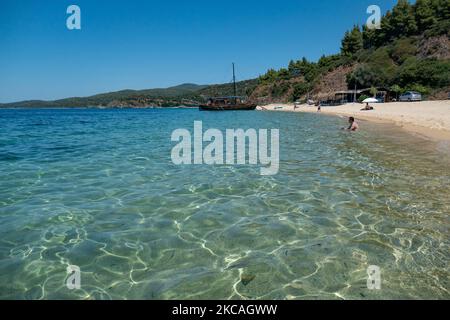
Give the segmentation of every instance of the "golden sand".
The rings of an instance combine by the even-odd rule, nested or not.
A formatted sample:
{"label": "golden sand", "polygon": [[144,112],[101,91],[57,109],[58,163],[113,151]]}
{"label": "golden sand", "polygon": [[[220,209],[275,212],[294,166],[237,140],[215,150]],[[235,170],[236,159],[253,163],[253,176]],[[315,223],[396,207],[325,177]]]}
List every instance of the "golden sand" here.
{"label": "golden sand", "polygon": [[[440,101],[403,102],[371,104],[375,110],[367,111],[360,111],[365,105],[357,103],[351,103],[339,106],[327,107],[322,107],[321,113],[326,114],[346,116],[352,116],[358,119],[383,122],[389,122],[401,127],[413,133],[430,138],[440,140],[450,140],[450,100],[444,100]],[[317,113],[317,107],[306,105],[300,105],[294,110],[294,104],[270,104],[272,105],[258,106],[257,110],[276,111],[301,112],[310,112]]]}

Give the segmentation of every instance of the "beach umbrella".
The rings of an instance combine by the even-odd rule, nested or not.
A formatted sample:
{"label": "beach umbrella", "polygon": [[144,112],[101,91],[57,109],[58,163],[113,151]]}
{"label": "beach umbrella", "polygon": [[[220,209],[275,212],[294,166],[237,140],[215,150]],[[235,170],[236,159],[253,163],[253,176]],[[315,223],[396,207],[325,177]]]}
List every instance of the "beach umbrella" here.
{"label": "beach umbrella", "polygon": [[377,103],[378,101],[377,99],[373,98],[368,98],[364,100],[363,99],[363,103]]}

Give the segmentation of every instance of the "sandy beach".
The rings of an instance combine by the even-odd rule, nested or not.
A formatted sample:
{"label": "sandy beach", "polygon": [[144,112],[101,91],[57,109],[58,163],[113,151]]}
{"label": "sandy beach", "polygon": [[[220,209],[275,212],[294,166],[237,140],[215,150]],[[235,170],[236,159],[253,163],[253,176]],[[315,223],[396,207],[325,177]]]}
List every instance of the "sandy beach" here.
{"label": "sandy beach", "polygon": [[[390,122],[411,132],[428,138],[440,140],[450,140],[450,100],[444,100],[440,101],[403,102],[372,104],[375,110],[367,111],[360,111],[365,105],[357,103],[351,103],[339,106],[323,107],[321,113],[325,114],[347,116],[354,116],[356,119],[383,122]],[[272,104],[264,106],[258,106],[257,110],[268,111],[307,112],[312,112],[317,113],[317,107],[306,105],[299,105],[294,109],[294,104]]]}

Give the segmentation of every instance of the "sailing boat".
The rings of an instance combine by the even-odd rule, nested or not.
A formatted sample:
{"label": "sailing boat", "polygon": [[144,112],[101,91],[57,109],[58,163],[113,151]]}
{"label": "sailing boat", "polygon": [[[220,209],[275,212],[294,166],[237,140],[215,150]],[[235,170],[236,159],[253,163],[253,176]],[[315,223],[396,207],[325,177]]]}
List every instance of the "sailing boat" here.
{"label": "sailing boat", "polygon": [[257,105],[246,102],[245,98],[237,96],[236,84],[235,71],[234,62],[233,65],[233,83],[234,95],[227,97],[219,97],[209,98],[207,104],[199,106],[199,109],[205,111],[240,111],[244,110],[248,111],[256,109]]}

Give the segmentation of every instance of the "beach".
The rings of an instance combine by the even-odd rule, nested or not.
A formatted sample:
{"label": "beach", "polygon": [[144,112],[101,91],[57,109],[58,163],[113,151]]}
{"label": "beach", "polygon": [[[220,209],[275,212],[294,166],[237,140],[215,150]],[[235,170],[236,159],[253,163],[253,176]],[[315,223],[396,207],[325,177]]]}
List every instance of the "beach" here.
{"label": "beach", "polygon": [[[439,140],[450,140],[450,100],[443,100],[441,101],[403,102],[397,102],[377,104],[372,104],[375,110],[367,111],[360,111],[366,105],[357,103],[350,103],[339,106],[326,106],[322,107],[321,113],[342,116],[354,116],[356,119],[383,122],[390,122],[412,133],[428,138]],[[317,106],[299,105],[294,109],[294,104],[271,104],[264,106],[259,106],[257,110],[270,111],[307,112],[312,112],[317,113]]]}

